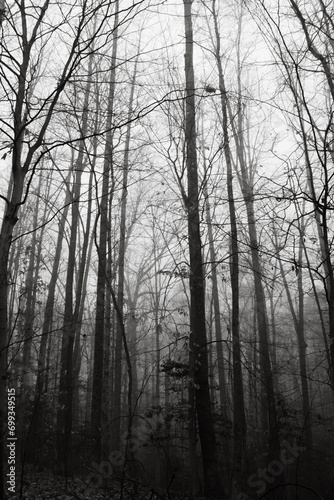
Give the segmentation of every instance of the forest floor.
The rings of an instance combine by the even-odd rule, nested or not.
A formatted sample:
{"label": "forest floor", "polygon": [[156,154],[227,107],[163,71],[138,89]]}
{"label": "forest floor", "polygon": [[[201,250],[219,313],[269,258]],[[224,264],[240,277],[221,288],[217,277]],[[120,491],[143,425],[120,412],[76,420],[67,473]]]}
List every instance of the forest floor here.
{"label": "forest floor", "polygon": [[23,486],[21,490],[21,476],[17,474],[15,493],[7,492],[6,500],[111,500],[186,500],[187,497],[183,494],[180,496],[173,493],[168,494],[147,485],[137,484],[135,492],[133,482],[130,484],[123,484],[123,490],[119,482],[108,482],[104,488],[95,488],[87,484],[83,478],[77,477],[66,480],[62,477],[47,471],[39,471],[27,465],[24,470]]}

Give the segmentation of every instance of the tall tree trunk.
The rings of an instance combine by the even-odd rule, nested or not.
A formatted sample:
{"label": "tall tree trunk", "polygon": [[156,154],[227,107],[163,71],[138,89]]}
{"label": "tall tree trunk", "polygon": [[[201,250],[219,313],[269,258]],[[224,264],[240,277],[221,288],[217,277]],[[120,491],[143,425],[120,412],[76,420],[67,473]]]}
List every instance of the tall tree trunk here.
{"label": "tall tree trunk", "polygon": [[[27,419],[26,408],[27,398],[31,382],[31,350],[34,331],[33,327],[34,323],[36,295],[37,281],[40,263],[40,255],[37,248],[41,246],[37,242],[37,234],[38,218],[40,210],[40,200],[42,180],[42,176],[40,176],[36,197],[32,227],[33,232],[32,236],[31,243],[26,249],[26,257],[30,252],[28,268],[26,273],[25,288],[26,305],[25,309],[23,349],[20,400],[20,412],[18,420],[18,428],[21,433],[17,448],[17,455],[18,459],[22,465],[22,470],[25,459],[25,452],[27,445],[27,437],[28,424],[30,427],[29,432],[33,423]],[[44,224],[46,219],[46,211],[44,211],[42,226],[42,230],[39,239],[42,238]],[[49,199],[47,193],[45,198]]]}
{"label": "tall tree trunk", "polygon": [[[12,123],[8,121],[6,125],[10,131],[12,147],[12,175],[13,185],[10,197],[6,202],[0,237],[0,380],[0,430],[1,434],[0,447],[0,497],[4,496],[3,468],[4,452],[4,426],[6,411],[7,353],[7,328],[8,256],[14,227],[18,219],[19,208],[26,200],[31,182],[37,166],[46,151],[40,151],[60,96],[73,72],[77,69],[79,61],[82,57],[82,51],[77,51],[78,45],[81,41],[81,31],[86,27],[89,20],[86,15],[84,24],[83,16],[87,12],[79,12],[78,28],[70,46],[54,89],[46,100],[35,99],[33,106],[35,113],[29,115],[31,108],[31,97],[34,90],[40,57],[44,52],[44,47],[50,38],[48,28],[43,26],[44,18],[49,7],[50,1],[45,0],[39,9],[32,16],[30,9],[22,2],[18,4],[18,9],[13,15],[8,11],[9,20],[17,45],[17,66],[15,72],[17,79],[4,79],[15,99],[12,103],[13,112]],[[25,195],[23,196],[25,179],[29,170],[31,175]],[[32,129],[38,119],[38,126],[35,130],[36,134],[28,134],[27,123]],[[31,65],[32,54],[35,49],[36,57]],[[5,51],[6,57],[12,58],[12,53]],[[0,14],[1,22],[3,12]],[[61,20],[58,27],[62,25]]]}
{"label": "tall tree trunk", "polygon": [[126,230],[127,216],[128,182],[130,142],[131,138],[131,120],[133,109],[133,104],[138,58],[135,63],[134,73],[132,77],[128,113],[128,123],[125,140],[123,166],[122,192],[121,197],[120,232],[118,267],[118,278],[117,301],[119,309],[122,314],[122,320],[117,322],[115,345],[115,359],[114,382],[113,417],[112,434],[112,448],[116,450],[120,450],[121,420],[121,399],[122,377],[122,330],[124,326],[123,322],[124,300],[125,259],[126,246],[127,240]]}
{"label": "tall tree trunk", "polygon": [[241,488],[244,481],[244,476],[246,445],[246,427],[243,384],[241,357],[240,330],[239,311],[239,259],[238,234],[233,184],[232,163],[228,125],[228,107],[226,90],[223,69],[221,60],[220,37],[218,19],[216,8],[216,0],[212,0],[212,10],[214,22],[216,47],[215,48],[215,54],[219,80],[219,86],[221,101],[222,122],[224,143],[224,153],[227,171],[227,188],[229,209],[230,225],[230,246],[231,250],[230,263],[230,269],[232,296],[232,331],[233,353],[233,391],[234,413],[234,446],[233,463],[235,486]]}
{"label": "tall tree trunk", "polygon": [[204,479],[204,493],[208,496],[218,496],[225,499],[225,495],[219,472],[217,450],[208,381],[208,359],[205,314],[204,279],[204,274],[202,258],[202,248],[200,230],[197,153],[196,144],[195,88],[193,62],[193,39],[192,16],[191,10],[192,0],[184,0],[184,13],[186,46],[185,59],[186,93],[186,121],[185,125],[186,163],[188,179],[188,192],[185,200],[188,220],[188,237],[190,264],[190,315],[191,337],[193,341],[193,346],[195,402],[198,421],[198,428],[202,454],[202,460]]}
{"label": "tall tree trunk", "polygon": [[[241,101],[242,97],[241,78],[241,70],[240,55],[238,50],[238,85],[239,97],[237,119],[237,127],[235,126],[231,108],[228,108],[232,126],[234,139],[236,144],[237,157],[239,170],[238,175],[239,182],[246,208],[249,239],[249,243],[251,254],[256,302],[256,311],[258,332],[259,332],[260,365],[263,388],[263,396],[262,400],[263,414],[262,424],[263,428],[263,434],[268,433],[268,462],[274,459],[278,459],[280,454],[280,449],[274,387],[269,345],[270,340],[268,318],[262,273],[256,222],[254,203],[254,176],[251,170],[253,166],[251,161],[247,168],[246,154],[244,136],[244,120],[242,112],[243,106]],[[265,449],[265,442],[263,446]]]}
{"label": "tall tree trunk", "polygon": [[[117,50],[118,38],[119,0],[115,0],[115,11],[113,35],[113,41],[110,74],[106,131],[107,129],[104,158],[102,188],[101,199],[99,208],[100,224],[99,232],[98,255],[97,295],[96,302],[95,332],[94,355],[92,398],[92,406],[91,421],[92,435],[96,444],[95,456],[97,461],[101,459],[102,446],[101,441],[102,417],[103,374],[104,372],[103,366],[105,335],[105,309],[107,274],[107,239],[109,223],[108,219],[109,195],[109,184],[111,171],[113,160],[113,135],[112,126],[114,103],[114,99],[116,80]],[[120,450],[117,446],[114,448],[112,443],[113,450]]]}
{"label": "tall tree trunk", "polygon": [[22,167],[22,153],[25,128],[27,116],[23,111],[25,96],[25,83],[30,56],[31,46],[25,48],[21,65],[17,96],[14,112],[14,137],[12,159],[12,182],[11,197],[7,200],[0,235],[0,377],[1,381],[0,388],[0,430],[1,434],[0,441],[0,499],[4,498],[4,476],[3,472],[4,460],[4,445],[6,437],[4,433],[5,429],[6,405],[7,357],[8,351],[7,339],[8,315],[7,306],[8,284],[8,270],[9,252],[14,228],[18,219],[18,213],[23,194],[24,182],[28,166]]}
{"label": "tall tree trunk", "polygon": [[57,423],[58,445],[58,458],[59,464],[63,463],[66,476],[72,473],[72,443],[71,439],[72,435],[73,409],[73,353],[75,329],[73,314],[74,300],[73,301],[74,277],[76,258],[76,251],[77,233],[79,221],[79,204],[82,168],[82,165],[78,165],[78,169],[74,174],[72,197],[72,213],[71,230],[68,255],[65,295],[65,303],[63,333],[61,352],[61,359]]}
{"label": "tall tree trunk", "polygon": [[[73,376],[75,367],[73,363],[73,350],[82,290],[77,288],[76,294],[74,294],[77,251],[77,244],[80,215],[81,179],[85,168],[85,157],[86,149],[85,138],[88,132],[89,118],[89,101],[91,94],[91,79],[93,59],[93,53],[90,54],[89,62],[81,122],[81,138],[78,154],[73,170],[73,182],[71,194],[71,201],[72,217],[70,229],[70,239],[69,243],[65,295],[64,320],[62,341],[57,420],[57,440],[58,463],[63,463],[65,475],[72,474],[72,436],[73,414]],[[83,257],[81,261],[83,268],[79,277],[79,284],[82,288],[83,277],[87,244],[83,251]]]}
{"label": "tall tree trunk", "polygon": [[[26,249],[26,255],[29,259],[28,268],[26,273],[25,286],[25,302],[24,325],[23,353],[22,358],[22,373],[21,384],[22,394],[26,391],[29,385],[29,379],[31,375],[31,369],[30,365],[31,355],[31,349],[33,337],[33,329],[35,305],[33,301],[34,293],[34,286],[35,266],[37,266],[36,254],[37,242],[37,238],[36,229],[38,225],[38,218],[40,207],[41,177],[40,176],[36,200],[32,226],[33,230],[31,244]],[[20,404],[23,415],[25,406],[25,405],[22,400]]]}
{"label": "tall tree trunk", "polygon": [[[23,159],[23,150],[25,129],[28,118],[27,111],[23,108],[26,101],[26,85],[28,68],[30,60],[32,46],[35,41],[38,26],[42,21],[48,6],[47,1],[36,23],[35,29],[28,43],[26,30],[22,35],[23,42],[22,59],[18,73],[19,77],[17,87],[16,98],[13,116],[13,129],[14,135],[12,155],[12,186],[10,198],[6,200],[6,205],[0,235],[0,377],[1,381],[0,388],[0,430],[1,434],[0,441],[0,498],[4,498],[4,476],[3,472],[4,460],[4,445],[6,437],[4,433],[5,428],[6,406],[7,357],[7,339],[8,315],[7,306],[8,284],[8,270],[9,252],[14,228],[17,222],[19,208],[22,202],[25,177],[35,152],[41,144],[48,122],[46,117],[45,123],[33,147],[30,147],[26,159]],[[22,11],[22,18],[25,18],[25,12]]]}
{"label": "tall tree trunk", "polygon": [[[15,309],[15,302],[17,298],[18,285],[19,283],[18,275],[20,267],[20,260],[24,254],[23,247],[24,249],[24,238],[19,238],[15,243],[11,249],[10,253],[9,258],[8,268],[10,271],[9,277],[11,285],[8,291],[9,295],[8,300],[8,328],[9,336],[8,340],[10,342],[15,329],[15,324],[17,320],[17,312]],[[23,231],[23,221],[24,220],[20,219],[15,229],[18,235]]]}
{"label": "tall tree trunk", "polygon": [[53,263],[44,312],[43,324],[38,356],[37,375],[35,388],[34,411],[34,417],[32,422],[31,435],[32,442],[35,442],[35,452],[36,464],[40,464],[43,456],[43,452],[44,438],[43,440],[44,413],[43,406],[40,399],[47,389],[47,385],[46,381],[48,369],[47,368],[47,360],[49,357],[47,350],[48,344],[48,338],[50,341],[53,322],[53,317],[55,301],[55,294],[59,269],[62,247],[64,236],[64,231],[67,220],[71,196],[68,186],[71,175],[70,171],[65,181],[65,186],[66,194],[64,204],[64,208],[58,226],[58,232]]}
{"label": "tall tree trunk", "polygon": [[6,438],[4,431],[5,430],[6,406],[7,354],[8,345],[7,342],[7,303],[8,281],[8,271],[7,266],[9,257],[9,253],[14,227],[17,221],[18,210],[22,198],[24,175],[19,165],[15,165],[14,185],[11,200],[7,204],[0,235],[0,377],[1,381],[0,388],[0,429],[1,433],[0,444],[0,499],[4,499],[4,478],[3,469],[5,458],[4,454]]}
{"label": "tall tree trunk", "polygon": [[[81,330],[84,311],[84,307],[87,291],[88,274],[93,244],[93,234],[91,234],[91,220],[92,198],[89,194],[87,209],[87,217],[85,231],[82,246],[82,253],[79,265],[78,274],[78,278],[76,292],[75,306],[73,314],[74,334],[73,361],[73,372],[72,381],[75,393],[75,395],[73,399],[76,404],[73,414],[73,428],[79,425],[79,416],[76,410],[79,408],[79,376],[81,364]],[[91,193],[93,184],[93,169],[90,174],[89,184],[89,188],[88,192]],[[96,157],[96,149],[93,154],[94,162]]]}
{"label": "tall tree trunk", "polygon": [[136,307],[138,298],[138,294],[134,293],[133,298],[128,293],[128,314],[127,329],[127,333],[129,340],[129,347],[131,354],[132,363],[133,371],[132,369],[133,383],[133,405],[134,417],[133,422],[134,434],[138,423],[138,418],[135,417],[138,415],[138,410],[140,394],[139,394],[137,362],[137,328],[138,320],[136,316]]}
{"label": "tall tree trunk", "polygon": [[260,365],[264,394],[263,405],[264,411],[263,432],[269,431],[269,461],[279,457],[280,449],[278,430],[278,425],[275,402],[275,396],[269,346],[269,329],[264,286],[262,280],[262,272],[260,260],[258,239],[257,235],[256,222],[253,199],[253,187],[248,182],[244,163],[241,157],[240,165],[242,176],[241,185],[247,212],[248,227],[250,238],[250,245],[252,260],[252,267],[254,280],[256,303],[257,323],[259,335]]}
{"label": "tall tree trunk", "polygon": [[228,396],[226,378],[226,373],[223,349],[221,319],[219,295],[218,288],[217,263],[212,226],[212,222],[210,210],[210,205],[207,190],[205,190],[206,204],[206,214],[208,229],[209,248],[211,265],[212,287],[212,296],[215,331],[217,356],[220,403],[226,417],[228,413]]}

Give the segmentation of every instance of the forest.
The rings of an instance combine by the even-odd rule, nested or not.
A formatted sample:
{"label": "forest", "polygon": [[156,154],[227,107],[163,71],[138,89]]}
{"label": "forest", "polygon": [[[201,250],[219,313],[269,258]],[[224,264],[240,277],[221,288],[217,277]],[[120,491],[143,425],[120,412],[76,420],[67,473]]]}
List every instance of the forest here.
{"label": "forest", "polygon": [[334,4],[329,0],[0,0],[0,465],[0,500],[78,499],[165,500],[209,499],[230,500],[332,500],[334,496],[334,82]]}

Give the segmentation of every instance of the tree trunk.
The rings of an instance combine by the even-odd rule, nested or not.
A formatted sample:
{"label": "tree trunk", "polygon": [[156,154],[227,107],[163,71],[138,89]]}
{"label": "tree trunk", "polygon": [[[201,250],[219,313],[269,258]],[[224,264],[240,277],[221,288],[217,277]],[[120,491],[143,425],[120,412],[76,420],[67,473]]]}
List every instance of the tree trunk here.
{"label": "tree trunk", "polygon": [[71,175],[70,171],[65,181],[66,197],[65,195],[64,208],[58,226],[59,227],[51,275],[49,283],[47,297],[45,305],[45,309],[41,339],[38,356],[37,372],[37,376],[35,388],[34,411],[34,415],[30,430],[32,443],[34,441],[36,464],[39,464],[43,456],[43,447],[44,441],[42,437],[43,431],[43,407],[40,400],[41,396],[47,391],[47,372],[48,374],[47,360],[49,356],[47,352],[48,339],[50,339],[52,330],[56,287],[61,255],[62,245],[64,237],[64,230],[68,215],[70,200],[70,192],[68,185]]}
{"label": "tree trunk", "polygon": [[74,277],[76,258],[76,250],[77,232],[79,220],[79,203],[82,169],[82,165],[78,165],[78,169],[74,174],[72,201],[72,213],[71,230],[67,268],[67,272],[65,294],[65,303],[63,333],[61,352],[61,360],[59,390],[59,396],[57,422],[58,444],[58,464],[63,462],[65,475],[72,474],[72,441],[71,443],[73,417],[72,413],[73,407],[73,353],[75,329],[73,314],[74,301],[73,300]]}
{"label": "tree trunk", "polygon": [[57,443],[59,465],[63,460],[65,475],[72,474],[72,437],[73,415],[73,378],[75,367],[73,356],[74,344],[80,306],[84,273],[88,243],[88,233],[86,239],[79,268],[80,270],[78,284],[75,283],[75,276],[77,253],[77,244],[80,215],[81,179],[86,165],[85,160],[86,148],[85,139],[87,135],[89,124],[89,102],[91,95],[91,79],[93,60],[93,51],[89,59],[86,87],[84,93],[84,98],[81,122],[81,135],[82,139],[79,143],[78,154],[73,170],[73,184],[71,194],[72,219],[71,221],[65,292],[64,320],[61,353],[61,360],[58,403],[57,425],[58,445]]}
{"label": "tree trunk", "polygon": [[[26,405],[28,393],[30,388],[32,371],[31,366],[31,350],[34,333],[34,321],[37,283],[40,261],[40,256],[37,249],[41,247],[37,243],[37,233],[38,219],[40,208],[40,201],[42,178],[40,175],[37,193],[32,226],[33,232],[30,246],[26,248],[26,258],[30,251],[28,268],[26,275],[25,286],[26,306],[25,308],[23,349],[22,362],[22,370],[20,396],[20,412],[18,420],[18,428],[21,433],[17,448],[17,455],[19,462],[23,465],[26,460],[26,454],[28,435],[31,431],[32,422],[34,414],[31,421],[29,417],[26,413]],[[44,214],[40,239],[41,240],[43,232],[43,228],[46,218],[46,214],[44,210]]]}
{"label": "tree trunk", "polygon": [[[328,206],[330,206],[331,200],[329,189],[329,183],[323,187],[322,196],[323,207],[320,209],[314,181],[314,174],[312,168],[312,161],[309,155],[308,134],[305,130],[304,120],[300,109],[299,111],[299,118],[302,135],[307,177],[307,181],[311,197],[314,207],[314,216],[316,224],[320,249],[321,259],[325,274],[324,282],[326,298],[328,306],[329,332],[330,346],[331,368],[329,372],[332,387],[334,391],[334,270],[331,258],[331,247],[328,223]],[[299,104],[298,96],[295,96],[296,101]],[[328,178],[328,172],[326,174]]]}
{"label": "tree trunk", "polygon": [[220,403],[226,417],[228,414],[228,396],[226,380],[226,373],[223,349],[221,319],[219,295],[218,288],[217,265],[216,254],[214,244],[214,240],[212,228],[212,224],[208,194],[209,193],[205,192],[206,200],[206,214],[208,229],[209,248],[211,265],[212,287],[212,296],[215,331],[217,356]]}
{"label": "tree trunk", "polygon": [[280,448],[273,378],[270,355],[269,344],[270,339],[266,301],[263,282],[258,239],[254,204],[253,175],[251,171],[252,165],[251,160],[247,170],[244,136],[244,125],[243,121],[241,95],[242,97],[241,81],[240,77],[241,73],[241,67],[239,61],[238,77],[239,97],[237,118],[238,120],[238,127],[234,126],[232,112],[229,106],[229,112],[233,129],[233,133],[236,146],[239,170],[237,173],[243,197],[246,207],[248,230],[255,290],[257,325],[259,334],[260,364],[262,383],[263,399],[262,397],[263,416],[262,420],[263,434],[268,433],[268,462],[279,458],[280,452]]}
{"label": "tree trunk", "polygon": [[185,62],[186,90],[186,121],[185,125],[186,163],[188,179],[188,190],[186,200],[186,205],[188,220],[188,237],[190,264],[190,316],[191,336],[193,340],[194,354],[194,378],[193,382],[195,390],[195,402],[198,421],[198,428],[201,446],[204,481],[204,495],[225,497],[224,491],[219,471],[217,451],[208,382],[208,359],[205,316],[204,273],[202,259],[202,248],[200,232],[197,155],[196,144],[195,89],[193,62],[193,36],[191,6],[193,0],[184,0],[184,12],[186,45]]}
{"label": "tree trunk", "polygon": [[[96,444],[96,460],[100,460],[102,451],[101,444],[102,413],[103,377],[104,341],[105,343],[105,307],[106,291],[107,269],[107,238],[109,223],[108,219],[109,193],[109,183],[111,170],[113,159],[113,138],[112,125],[116,75],[116,62],[118,35],[119,1],[115,0],[115,13],[113,35],[113,43],[110,73],[108,104],[106,130],[107,130],[104,157],[102,192],[99,210],[100,220],[100,234],[98,248],[98,270],[95,327],[94,360],[93,375],[92,400],[92,408],[91,421],[92,435]],[[117,445],[114,449],[118,451]]]}
{"label": "tree trunk", "polygon": [[235,484],[234,486],[242,489],[242,485],[244,481],[245,455],[246,453],[246,426],[244,400],[243,379],[242,373],[240,335],[239,306],[239,259],[238,234],[236,214],[233,185],[232,162],[228,126],[228,109],[226,89],[220,51],[220,37],[218,19],[216,8],[216,0],[212,0],[212,11],[213,15],[216,41],[215,54],[218,72],[221,101],[222,122],[223,132],[224,150],[227,172],[227,187],[230,222],[230,246],[231,250],[230,261],[230,269],[232,296],[232,325],[233,359],[233,392],[234,414],[234,445],[233,464]]}
{"label": "tree trunk", "polygon": [[[34,17],[30,15],[30,11],[23,2],[18,7],[17,18],[9,20],[16,23],[16,19],[20,19],[19,25],[14,27],[15,35],[19,41],[17,56],[17,81],[13,87],[11,82],[5,78],[5,82],[9,87],[15,98],[12,122],[6,124],[10,133],[12,141],[12,172],[13,186],[10,199],[6,201],[6,206],[0,236],[0,373],[1,382],[0,386],[0,430],[2,434],[0,449],[0,467],[2,473],[4,454],[4,421],[6,409],[7,349],[7,321],[8,257],[14,227],[17,221],[19,206],[24,203],[36,168],[46,151],[40,151],[60,96],[73,72],[78,66],[81,55],[76,49],[81,39],[80,34],[84,24],[80,21],[78,25],[78,30],[68,51],[68,56],[65,60],[55,88],[47,100],[42,102],[35,100],[33,116],[29,115],[32,95],[36,81],[36,76],[41,59],[38,56],[38,64],[31,67],[31,55],[34,47],[40,54],[44,54],[44,46],[49,40],[50,36],[43,37],[43,19],[49,7],[49,0],[45,1]],[[29,134],[30,139],[25,138],[25,133],[28,137],[27,123],[39,121],[36,135]],[[25,195],[23,198],[24,183],[28,170],[31,174]],[[3,480],[0,484],[0,497],[4,495]],[[12,55],[9,51],[5,54],[12,61]],[[89,23],[86,17],[84,23]],[[11,9],[7,14],[11,16]]]}
{"label": "tree trunk", "polygon": [[328,337],[325,318],[324,312],[320,300],[319,295],[319,291],[316,285],[310,261],[308,254],[308,250],[304,238],[302,241],[303,249],[310,280],[312,284],[312,288],[318,312],[324,344],[328,369],[327,368],[328,374],[328,379],[331,380],[331,372],[333,368],[331,361],[331,356],[330,349],[328,343]]}
{"label": "tree trunk", "polygon": [[[35,266],[37,266],[36,253],[37,241],[36,228],[38,224],[38,218],[40,207],[40,198],[41,178],[40,178],[33,220],[33,231],[31,243],[26,249],[26,258],[29,254],[29,262],[25,282],[25,298],[24,327],[23,352],[22,359],[22,371],[21,384],[22,396],[29,386],[29,379],[31,375],[31,369],[30,365],[31,355],[31,349],[33,337],[33,329],[35,305],[33,301],[34,293],[34,286]],[[22,400],[20,404],[23,415],[25,412],[25,404]]]}
{"label": "tree trunk", "polygon": [[276,240],[277,257],[279,261],[280,270],[284,285],[285,291],[287,297],[290,310],[294,323],[299,354],[300,377],[302,390],[302,408],[304,421],[305,437],[306,445],[308,450],[312,450],[312,430],[311,413],[309,393],[307,367],[307,345],[305,340],[304,325],[304,299],[303,280],[302,259],[303,247],[302,240],[304,237],[304,225],[302,224],[300,228],[300,241],[298,262],[296,264],[295,270],[297,274],[298,294],[298,311],[296,313],[286,276],[280,256],[277,242]]}
{"label": "tree trunk", "polygon": [[[292,94],[299,125],[298,134],[301,138],[301,145],[305,161],[307,182],[309,191],[307,195],[313,203],[314,217],[316,224],[322,264],[324,271],[323,281],[328,307],[328,312],[331,366],[329,372],[332,389],[334,390],[334,268],[332,260],[331,241],[329,222],[332,209],[331,180],[331,172],[329,166],[333,161],[334,155],[327,134],[320,134],[315,117],[310,111],[310,107],[305,94],[305,90],[303,85],[304,79],[300,65],[295,64],[295,55],[288,51],[288,58],[293,62],[294,72],[291,73],[291,65],[281,52],[280,58],[286,72],[287,81]],[[327,82],[327,96],[333,107],[334,98],[334,85],[330,65],[330,54],[326,46],[325,55],[318,51],[317,44],[313,41],[318,38],[310,33],[308,23],[298,5],[294,0],[290,0],[291,7],[302,28],[306,42],[304,57],[312,56],[313,60],[319,65],[318,71],[322,71],[324,78]],[[322,16],[326,21],[317,27],[316,23],[312,28],[324,33],[331,40],[331,27],[328,32],[328,21],[332,16],[322,1]],[[317,151],[317,160],[320,164],[324,177],[319,180],[323,183],[321,190],[317,193],[318,173],[315,167],[312,154],[313,150]],[[332,117],[331,112],[328,118],[328,131],[332,130]],[[314,144],[309,140],[312,136],[317,137]]]}
{"label": "tree trunk", "polygon": [[1,468],[0,481],[0,499],[4,498],[4,474],[2,473],[5,459],[4,453],[6,440],[6,437],[4,433],[7,410],[6,404],[7,400],[6,395],[7,367],[7,352],[8,348],[7,339],[7,304],[8,282],[8,271],[7,266],[10,248],[14,227],[17,221],[18,208],[22,198],[24,174],[18,169],[14,181],[13,191],[11,201],[7,205],[0,233],[0,376],[1,380],[0,389],[0,428],[1,432],[0,445],[0,464]]}
{"label": "tree trunk", "polygon": [[[91,232],[91,222],[92,200],[91,195],[88,200],[87,213],[87,218],[85,232],[82,247],[82,254],[79,266],[78,275],[78,280],[76,294],[75,307],[73,315],[73,321],[75,330],[75,334],[73,354],[73,385],[75,392],[74,401],[76,405],[76,408],[79,408],[79,391],[78,387],[81,364],[81,329],[84,312],[85,302],[87,291],[87,287],[89,268],[94,238]],[[77,412],[74,409],[73,422],[74,422],[73,427],[78,427],[80,423]],[[93,186],[93,169],[90,173],[89,188],[88,193],[92,192]],[[96,153],[95,149],[93,159],[93,168],[95,163]]]}
{"label": "tree trunk", "polygon": [[123,166],[122,192],[121,199],[120,230],[119,254],[118,263],[118,278],[117,301],[119,309],[122,314],[122,320],[117,321],[115,348],[114,392],[112,436],[112,448],[116,450],[120,450],[121,418],[121,398],[122,376],[122,330],[124,325],[123,321],[124,303],[125,256],[127,239],[126,231],[127,215],[128,181],[129,165],[129,157],[131,134],[131,122],[137,67],[137,59],[136,61],[131,84],[130,97],[128,111],[128,123],[125,140]]}

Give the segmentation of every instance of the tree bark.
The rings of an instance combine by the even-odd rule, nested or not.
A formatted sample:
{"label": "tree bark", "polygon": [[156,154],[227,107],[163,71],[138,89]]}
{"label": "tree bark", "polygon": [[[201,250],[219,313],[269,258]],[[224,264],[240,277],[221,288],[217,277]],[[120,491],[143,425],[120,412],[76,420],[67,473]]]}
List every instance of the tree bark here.
{"label": "tree bark", "polygon": [[219,391],[220,397],[220,404],[226,417],[228,414],[228,395],[226,379],[226,372],[223,347],[220,305],[218,288],[217,263],[212,227],[212,223],[208,193],[205,193],[206,199],[206,213],[208,228],[209,249],[211,265],[212,287],[213,312],[214,318],[213,318],[215,329],[216,345],[218,368]]}
{"label": "tree bark", "polygon": [[71,193],[71,204],[72,216],[70,230],[70,239],[69,243],[65,295],[64,320],[61,353],[61,361],[59,387],[57,423],[58,451],[58,463],[64,463],[65,476],[72,473],[72,442],[74,381],[73,377],[75,369],[73,355],[75,335],[78,324],[78,320],[87,250],[88,234],[85,242],[79,267],[80,272],[78,283],[75,283],[78,232],[80,217],[81,179],[86,166],[86,147],[85,140],[89,127],[89,102],[91,95],[91,79],[93,60],[93,51],[89,59],[86,87],[84,91],[83,102],[83,109],[81,119],[81,139],[78,146],[78,154],[73,169],[73,183]]}
{"label": "tree bark", "polygon": [[223,146],[227,172],[227,188],[230,223],[230,269],[232,296],[232,331],[233,353],[233,392],[234,414],[234,444],[233,463],[235,487],[241,488],[244,481],[244,476],[246,449],[246,426],[241,358],[240,330],[239,309],[239,260],[238,233],[233,184],[232,161],[228,125],[228,112],[227,95],[221,58],[219,24],[216,9],[216,0],[212,0],[212,9],[216,40],[215,55],[218,72],[219,86],[221,101],[222,123],[223,131]]}
{"label": "tree bark", "polygon": [[[26,258],[29,254],[29,262],[26,274],[25,287],[25,302],[23,342],[22,369],[20,389],[20,413],[18,419],[18,429],[21,434],[19,440],[17,448],[17,457],[23,468],[28,440],[27,427],[32,425],[32,422],[27,421],[26,406],[27,398],[30,387],[32,371],[30,366],[31,362],[31,350],[34,333],[34,323],[35,309],[36,291],[40,257],[37,253],[37,233],[38,219],[40,208],[40,201],[42,178],[40,175],[36,199],[32,227],[33,232],[32,236],[31,243],[26,249]],[[44,223],[46,218],[44,211]],[[42,238],[42,231],[39,237]]]}
{"label": "tree bark", "polygon": [[[105,308],[107,277],[107,238],[109,223],[108,219],[109,195],[109,186],[110,176],[113,160],[113,140],[112,123],[113,115],[116,74],[116,63],[118,36],[119,1],[115,0],[115,12],[113,36],[113,42],[110,73],[108,104],[106,131],[107,129],[104,157],[102,188],[101,198],[99,210],[100,220],[98,252],[98,268],[95,331],[94,357],[91,424],[92,432],[96,445],[96,459],[100,461],[102,450],[101,438],[102,424],[103,367],[105,334]],[[119,450],[116,443],[112,442],[112,449]]]}
{"label": "tree bark", "polygon": [[188,221],[188,236],[190,267],[190,316],[191,336],[193,340],[194,378],[193,382],[195,390],[195,402],[198,421],[198,428],[202,454],[202,460],[204,479],[204,493],[208,496],[219,496],[225,498],[224,489],[221,480],[219,471],[217,451],[208,382],[208,359],[205,314],[204,279],[200,230],[197,157],[196,142],[195,87],[193,63],[193,39],[192,16],[191,10],[192,0],[184,0],[184,12],[186,47],[185,58],[186,93],[186,121],[185,125],[186,163],[188,179],[188,188],[186,200],[186,205]]}
{"label": "tree bark", "polygon": [[[129,156],[131,136],[131,121],[136,77],[137,67],[137,61],[136,59],[131,85],[128,113],[128,123],[125,140],[123,164],[122,192],[121,197],[120,232],[118,267],[118,277],[117,300],[118,307],[122,314],[122,318],[118,318],[116,330],[115,351],[114,389],[112,437],[112,448],[116,450],[120,450],[121,420],[121,400],[122,378],[122,331],[124,327],[123,315],[124,309],[124,291],[125,269],[125,256],[127,240],[126,230],[127,216],[128,183],[129,165]],[[129,418],[132,422],[132,417]],[[128,425],[131,426],[131,421]]]}
{"label": "tree bark", "polygon": [[[246,208],[249,239],[249,245],[251,253],[252,264],[252,268],[256,301],[256,316],[259,335],[259,352],[263,394],[262,403],[262,416],[263,435],[268,434],[268,462],[279,458],[280,453],[280,449],[273,377],[270,355],[269,344],[270,339],[267,309],[263,281],[255,212],[254,203],[254,177],[251,171],[252,165],[247,165],[244,135],[244,119],[242,113],[241,65],[238,52],[238,91],[239,97],[237,117],[237,127],[234,123],[234,117],[230,106],[228,107],[236,147],[239,171],[237,170],[238,178],[244,201]],[[265,442],[262,448],[266,448]]]}
{"label": "tree bark", "polygon": [[48,371],[47,362],[49,358],[47,351],[48,341],[51,337],[52,330],[56,288],[63,242],[65,225],[67,220],[70,203],[70,192],[68,185],[71,175],[70,171],[65,181],[65,188],[66,192],[63,211],[58,226],[58,232],[53,263],[48,289],[44,315],[41,339],[39,349],[37,369],[37,377],[36,381],[34,407],[35,407],[31,430],[31,436],[32,440],[35,444],[35,452],[36,464],[40,464],[41,457],[43,456],[43,447],[44,441],[42,438],[44,422],[43,421],[43,406],[40,400],[41,396],[47,391],[47,375]]}

